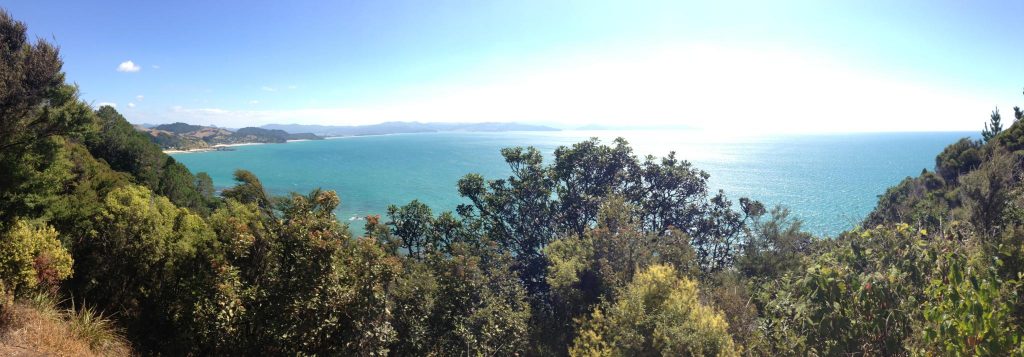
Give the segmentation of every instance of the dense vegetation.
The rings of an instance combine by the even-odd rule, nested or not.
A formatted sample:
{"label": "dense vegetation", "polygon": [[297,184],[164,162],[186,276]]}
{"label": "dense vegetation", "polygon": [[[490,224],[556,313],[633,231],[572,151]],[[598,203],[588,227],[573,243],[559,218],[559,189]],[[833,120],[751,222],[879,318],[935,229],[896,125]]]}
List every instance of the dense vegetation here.
{"label": "dense vegetation", "polygon": [[513,174],[492,180],[470,173],[456,187],[468,203],[451,212],[436,213],[418,201],[389,208],[384,216],[368,216],[364,237],[355,237],[332,213],[341,201],[333,191],[322,191],[271,197],[252,173],[238,170],[235,185],[216,195],[208,175],[188,172],[108,106],[95,111],[77,98],[77,87],[65,84],[57,49],[44,41],[28,42],[24,26],[0,13],[0,250],[0,331],[9,327],[13,310],[40,296],[56,296],[71,310],[100,311],[114,320],[138,354],[493,355],[1021,355],[1024,311],[1024,194],[1021,177],[1024,124],[1018,119],[1003,131],[994,112],[982,141],[960,140],[937,156],[936,167],[887,191],[862,226],[833,239],[812,238],[784,208],[769,208],[744,197],[735,202],[707,188],[707,174],[675,156],[638,158],[623,139],[607,145],[594,139],[556,150],[550,164],[534,148],[509,148],[501,151]]}

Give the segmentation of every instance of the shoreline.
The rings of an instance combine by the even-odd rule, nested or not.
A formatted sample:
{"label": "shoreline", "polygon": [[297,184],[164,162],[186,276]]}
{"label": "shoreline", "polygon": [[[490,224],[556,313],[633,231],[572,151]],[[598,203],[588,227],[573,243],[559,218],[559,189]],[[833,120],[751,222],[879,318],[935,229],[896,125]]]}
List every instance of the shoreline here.
{"label": "shoreline", "polygon": [[239,146],[262,145],[270,143],[237,143],[235,144],[219,144],[213,145],[209,147],[193,149],[185,150],[179,150],[175,149],[161,150],[166,154],[194,153],[202,152],[223,151],[222,148],[226,148]]}
{"label": "shoreline", "polygon": [[[218,144],[207,147],[185,150],[172,149],[162,150],[163,153],[168,154],[199,153],[203,152],[226,151],[220,149],[225,148],[240,146],[260,145],[271,144],[284,144],[296,142],[319,141],[319,140],[308,139],[289,139],[282,143],[247,143],[225,144]],[[338,136],[324,137],[320,140],[330,140],[334,139],[351,138],[366,136],[374,136],[397,135],[403,133],[390,133],[388,134],[376,134],[358,135]]]}

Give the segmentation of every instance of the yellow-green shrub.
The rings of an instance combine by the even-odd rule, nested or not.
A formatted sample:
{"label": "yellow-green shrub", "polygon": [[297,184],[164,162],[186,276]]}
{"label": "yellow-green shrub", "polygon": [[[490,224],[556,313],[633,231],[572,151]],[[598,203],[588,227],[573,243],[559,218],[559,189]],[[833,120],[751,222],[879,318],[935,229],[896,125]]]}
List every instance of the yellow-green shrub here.
{"label": "yellow-green shrub", "polygon": [[0,285],[16,296],[22,295],[33,290],[54,288],[59,282],[71,275],[72,271],[72,259],[70,255],[57,238],[58,232],[48,225],[18,220],[8,232],[0,237]]}
{"label": "yellow-green shrub", "polygon": [[720,356],[737,355],[737,350],[728,332],[728,325],[721,313],[699,302],[696,282],[678,275],[673,267],[662,265],[654,265],[635,276],[633,280],[619,295],[615,302],[606,308],[597,310],[585,321],[570,351],[571,356],[669,355]]}

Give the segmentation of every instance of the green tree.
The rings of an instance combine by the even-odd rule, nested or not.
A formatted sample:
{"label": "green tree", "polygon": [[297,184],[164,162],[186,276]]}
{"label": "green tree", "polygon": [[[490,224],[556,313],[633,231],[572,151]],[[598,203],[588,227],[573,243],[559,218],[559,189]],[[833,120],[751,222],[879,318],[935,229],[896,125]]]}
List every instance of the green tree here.
{"label": "green tree", "polygon": [[267,299],[262,304],[267,318],[251,321],[253,328],[263,328],[256,351],[293,354],[339,354],[380,355],[387,354],[395,336],[388,307],[388,285],[399,271],[398,259],[389,255],[374,242],[367,239],[351,240],[346,227],[339,222],[333,213],[340,201],[333,191],[316,190],[305,196],[295,194],[281,206],[282,220],[279,233],[278,278],[268,289]]}
{"label": "green tree", "polygon": [[215,240],[213,234],[202,218],[186,209],[176,207],[167,199],[140,186],[130,185],[112,190],[104,199],[102,208],[94,226],[95,230],[88,238],[76,244],[74,250],[76,274],[71,284],[75,298],[93,305],[104,311],[116,312],[120,320],[126,324],[129,334],[145,348],[159,349],[166,344],[173,345],[178,335],[174,331],[174,314],[181,309],[181,281],[201,272],[187,268],[198,252]]}
{"label": "green tree", "polygon": [[417,200],[414,200],[407,205],[400,207],[394,205],[388,206],[387,213],[389,220],[388,225],[392,227],[393,235],[397,237],[401,240],[401,248],[405,249],[408,254],[413,257],[421,257],[426,251],[435,250],[438,248],[437,242],[430,241],[430,234],[433,224],[433,217],[430,208]]}
{"label": "green tree", "polygon": [[558,210],[563,231],[570,232],[580,236],[596,222],[599,208],[605,197],[615,194],[621,194],[628,183],[627,173],[636,169],[636,160],[625,138],[614,139],[614,146],[602,145],[596,137],[568,147],[563,146],[556,149],[554,153],[554,164],[552,168],[552,176],[558,182],[557,193],[559,200]]}
{"label": "green tree", "polygon": [[[502,154],[512,171],[512,175],[506,179],[493,180],[485,183],[481,176],[473,174],[467,175],[458,182],[459,193],[472,201],[476,216],[480,219],[485,233],[517,258],[516,269],[531,295],[543,294],[547,289],[545,279],[547,262],[541,251],[554,237],[556,232],[556,203],[552,198],[555,188],[555,183],[550,176],[539,151],[534,148],[502,148]],[[460,211],[465,214],[473,211],[464,206]]]}
{"label": "green tree", "polygon": [[215,194],[215,188],[213,184],[212,178],[205,172],[200,172],[195,175],[195,185],[201,196],[207,199],[212,199]]}
{"label": "green tree", "polygon": [[990,116],[990,122],[985,124],[985,127],[982,133],[983,138],[986,142],[995,137],[1001,132],[1003,128],[1001,122],[1001,116],[999,113],[998,107],[994,110],[993,110]]}
{"label": "green tree", "polygon": [[961,184],[958,191],[969,219],[984,236],[992,236],[1003,230],[1006,222],[1006,212],[1015,183],[1019,178],[1021,170],[1021,159],[1018,154],[998,150],[978,169],[961,178]]}
{"label": "green tree", "polygon": [[924,287],[933,271],[936,250],[954,248],[951,242],[939,242],[934,246],[927,245],[924,231],[913,229],[904,223],[893,226],[850,232],[834,241],[823,241],[823,252],[814,256],[805,269],[765,282],[759,290],[756,300],[763,312],[762,325],[772,353],[786,354],[839,355],[858,353],[877,355],[900,355],[908,352],[905,344],[920,318],[920,304],[924,299]]}
{"label": "green tree", "polygon": [[763,222],[757,221],[751,227],[752,231],[743,245],[743,253],[737,262],[737,270],[748,278],[769,280],[777,278],[799,267],[801,263],[801,258],[809,253],[813,238],[809,233],[802,231],[802,221],[792,217],[789,210],[781,206],[777,206],[771,210],[769,219]]}
{"label": "green tree", "polygon": [[264,215],[268,218],[275,216],[273,204],[271,197],[265,190],[259,179],[252,173],[246,170],[239,169],[234,172],[234,180],[237,182],[235,186],[222,192],[222,197],[233,199],[242,203],[255,205],[260,208]]}
{"label": "green tree", "polygon": [[19,220],[13,226],[6,234],[0,234],[0,293],[10,293],[16,297],[20,297],[34,291],[48,291],[52,293],[62,281],[72,275],[72,257],[57,238],[58,232],[48,225]]}
{"label": "green tree", "polygon": [[89,136],[86,144],[93,156],[104,160],[114,169],[132,174],[136,182],[169,199],[176,205],[192,209],[203,214],[208,213],[210,202],[199,191],[195,178],[186,167],[161,151],[161,149],[152,143],[145,134],[138,131],[119,113],[113,107],[103,106],[95,112],[101,126],[100,130]]}
{"label": "green tree", "polygon": [[983,154],[980,142],[972,140],[968,138],[963,138],[955,143],[946,147],[936,158],[935,170],[947,183],[954,183],[960,176],[969,172],[977,168],[981,163]]}
{"label": "green tree", "polygon": [[722,315],[714,309],[701,303],[698,298],[697,284],[689,279],[679,277],[673,268],[661,265],[655,265],[636,275],[617,300],[606,308],[597,310],[586,320],[570,351],[572,356],[654,356],[659,355],[722,356],[739,355],[738,351],[727,331],[728,327]]}
{"label": "green tree", "polygon": [[67,178],[67,159],[62,150],[65,136],[77,136],[91,129],[94,119],[89,107],[77,99],[78,92],[76,87],[64,84],[63,64],[56,47],[43,40],[28,42],[25,24],[15,20],[4,10],[0,9],[0,73],[4,73],[0,81],[0,231],[5,230],[18,217],[38,217],[62,187]]}

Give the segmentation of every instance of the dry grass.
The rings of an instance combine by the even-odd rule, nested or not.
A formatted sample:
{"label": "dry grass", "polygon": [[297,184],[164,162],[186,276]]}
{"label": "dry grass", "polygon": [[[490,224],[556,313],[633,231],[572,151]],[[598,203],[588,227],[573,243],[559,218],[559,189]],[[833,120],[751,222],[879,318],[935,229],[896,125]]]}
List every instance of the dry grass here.
{"label": "dry grass", "polygon": [[0,318],[0,356],[31,356],[44,355],[67,356],[129,356],[133,353],[108,320],[90,309],[59,311],[46,298],[21,302],[4,304]]}

